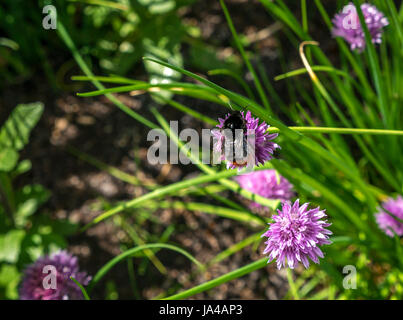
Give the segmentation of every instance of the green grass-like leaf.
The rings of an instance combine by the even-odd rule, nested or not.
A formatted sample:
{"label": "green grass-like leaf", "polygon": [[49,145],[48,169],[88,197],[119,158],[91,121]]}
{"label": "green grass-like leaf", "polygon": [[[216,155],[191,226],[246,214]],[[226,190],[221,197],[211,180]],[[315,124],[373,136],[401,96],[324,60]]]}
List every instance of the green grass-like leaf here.
{"label": "green grass-like leaf", "polygon": [[78,282],[74,277],[70,276],[70,278],[80,289],[83,294],[83,295],[86,301],[87,300],[91,300],[86,290],[81,283]]}
{"label": "green grass-like leaf", "polygon": [[132,256],[136,253],[142,251],[146,249],[159,248],[163,248],[174,251],[178,252],[186,257],[192,262],[197,265],[199,269],[203,270],[204,268],[203,264],[201,263],[190,254],[177,246],[168,244],[160,243],[155,243],[151,244],[147,244],[135,247],[124,252],[110,260],[110,261],[101,268],[99,270],[95,275],[89,285],[89,291],[91,291],[98,282],[118,263]]}
{"label": "green grass-like leaf", "polygon": [[265,267],[267,264],[267,258],[263,258],[259,260],[245,266],[237,269],[215,279],[206,282],[192,288],[171,296],[165,298],[162,300],[175,300],[184,299],[205,291],[209,290],[222,284],[243,276],[261,268]]}

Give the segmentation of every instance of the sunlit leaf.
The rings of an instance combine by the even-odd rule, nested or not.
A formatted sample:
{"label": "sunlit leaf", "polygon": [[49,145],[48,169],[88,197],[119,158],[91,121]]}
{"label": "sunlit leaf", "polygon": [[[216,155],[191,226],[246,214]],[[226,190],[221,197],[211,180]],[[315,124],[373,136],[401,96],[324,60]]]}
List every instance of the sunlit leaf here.
{"label": "sunlit leaf", "polygon": [[10,116],[6,122],[0,130],[0,148],[12,148],[16,150],[21,150],[28,142],[29,136],[31,131],[35,126],[42,114],[44,108],[42,103],[38,102],[30,104],[22,104],[17,106],[12,112]]}
{"label": "sunlit leaf", "polygon": [[4,262],[14,263],[17,261],[20,251],[21,247],[21,243],[25,235],[25,230],[12,230],[7,233],[0,236],[0,261],[6,261]]}
{"label": "sunlit leaf", "polygon": [[5,264],[1,266],[0,273],[0,287],[5,288],[5,297],[8,299],[13,299],[13,300],[18,298],[18,286],[20,279],[20,274],[15,266],[6,264]]}
{"label": "sunlit leaf", "polygon": [[15,166],[18,160],[19,155],[18,154],[14,149],[10,148],[7,148],[0,150],[0,171],[4,171],[7,172],[12,170]]}
{"label": "sunlit leaf", "polygon": [[17,191],[16,196],[17,201],[18,205],[16,213],[15,218],[17,225],[22,226],[25,224],[27,218],[36,212],[39,206],[48,200],[50,196],[50,192],[40,185],[25,185],[21,190]]}

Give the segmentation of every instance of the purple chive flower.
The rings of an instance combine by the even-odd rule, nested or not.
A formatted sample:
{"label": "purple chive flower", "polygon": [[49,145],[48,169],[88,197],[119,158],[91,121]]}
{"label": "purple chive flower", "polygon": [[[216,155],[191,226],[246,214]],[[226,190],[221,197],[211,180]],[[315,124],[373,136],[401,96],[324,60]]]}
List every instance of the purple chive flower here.
{"label": "purple chive flower", "polygon": [[[294,195],[293,186],[288,180],[281,176],[277,175],[276,170],[272,169],[257,171],[237,176],[236,180],[242,188],[266,198],[271,199],[276,199],[284,201],[289,201]],[[260,204],[253,202],[250,203],[251,208],[258,208],[262,207]]]}
{"label": "purple chive flower", "polygon": [[[339,36],[344,38],[350,45],[351,50],[357,49],[361,53],[365,47],[365,35],[360,23],[359,17],[355,6],[351,2],[346,6],[344,7],[342,11],[335,15],[333,19],[333,26],[332,32],[333,36]],[[382,38],[383,28],[389,24],[388,19],[374,5],[366,4],[362,4],[361,9],[363,13],[367,27],[368,27],[373,43],[382,43]]]}
{"label": "purple chive flower", "polygon": [[[69,277],[72,276],[83,285],[87,285],[92,278],[85,272],[79,272],[78,258],[65,251],[60,251],[49,256],[40,257],[37,261],[31,264],[25,269],[19,291],[21,300],[80,300],[84,298],[80,289]],[[56,278],[54,282],[55,288],[52,288],[52,282],[51,278],[52,272],[49,266],[53,266],[55,271]]]}
{"label": "purple chive flower", "polygon": [[376,220],[379,226],[388,236],[393,237],[395,232],[399,236],[403,236],[403,223],[392,216],[394,216],[399,219],[403,220],[403,200],[402,196],[399,196],[395,199],[391,198],[386,201],[382,203],[382,208],[378,208],[378,212],[376,215]]}
{"label": "purple chive flower", "polygon": [[269,239],[264,243],[267,245],[263,253],[265,254],[269,253],[269,262],[275,259],[277,260],[277,268],[285,267],[285,259],[292,270],[300,261],[307,269],[309,265],[308,257],[314,262],[319,263],[318,257],[325,257],[318,246],[331,243],[328,236],[333,233],[325,228],[331,225],[325,220],[320,220],[326,216],[325,211],[318,208],[308,210],[308,202],[300,206],[297,199],[292,206],[287,202],[282,203],[282,210],[278,210],[278,215],[273,216],[274,222],[270,224],[269,229],[261,236]]}
{"label": "purple chive flower", "polygon": [[[267,133],[267,130],[270,126],[263,121],[260,125],[259,122],[259,118],[253,118],[250,111],[246,111],[246,116],[242,110],[241,115],[245,122],[246,129],[244,133],[246,137],[251,134],[255,135],[254,141],[255,141],[254,151],[255,155],[255,164],[257,165],[262,164],[272,159],[273,151],[280,147],[279,145],[271,141],[277,137],[278,133],[272,134]],[[246,163],[242,165],[234,163],[225,158],[223,148],[225,141],[225,135],[219,130],[212,130],[212,134],[216,140],[213,147],[213,151],[221,155],[220,158],[221,161],[227,160],[227,169],[241,168],[246,166]],[[217,127],[222,130],[225,122],[231,114],[229,113],[223,118],[218,118],[219,123]]]}

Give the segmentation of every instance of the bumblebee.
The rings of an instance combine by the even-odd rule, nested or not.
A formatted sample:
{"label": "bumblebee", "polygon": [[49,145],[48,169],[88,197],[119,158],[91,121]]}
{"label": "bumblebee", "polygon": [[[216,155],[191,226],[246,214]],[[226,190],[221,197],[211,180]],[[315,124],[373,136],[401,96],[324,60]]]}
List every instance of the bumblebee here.
{"label": "bumblebee", "polygon": [[246,121],[240,111],[233,111],[230,115],[224,122],[222,130],[225,138],[224,148],[225,158],[232,163],[233,166],[238,167],[244,167],[249,163],[251,164],[254,159],[251,147],[248,143],[246,132],[247,134]]}

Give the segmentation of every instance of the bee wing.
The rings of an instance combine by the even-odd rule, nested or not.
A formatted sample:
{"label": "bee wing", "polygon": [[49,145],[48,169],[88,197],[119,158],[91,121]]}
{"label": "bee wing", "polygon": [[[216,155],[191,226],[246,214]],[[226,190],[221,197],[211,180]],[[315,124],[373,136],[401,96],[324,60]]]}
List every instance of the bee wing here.
{"label": "bee wing", "polygon": [[247,151],[247,144],[246,139],[243,138],[245,137],[237,137],[234,142],[234,151],[237,156],[242,156],[242,158],[245,154],[246,149]]}
{"label": "bee wing", "polygon": [[243,130],[239,129],[235,130],[235,135],[233,145],[234,149],[233,152],[235,159],[235,160],[239,160],[244,161],[245,158],[247,153],[247,144],[246,137]]}
{"label": "bee wing", "polygon": [[241,139],[237,139],[234,143],[234,147],[235,153],[234,151],[235,160],[238,164],[242,164],[251,163],[252,168],[254,165],[255,154],[254,151],[254,144],[249,141],[245,135]]}
{"label": "bee wing", "polygon": [[246,167],[245,171],[248,172],[252,172],[255,165],[256,165],[255,148],[255,140],[253,136],[252,139],[245,138],[246,150]]}
{"label": "bee wing", "polygon": [[225,137],[224,142],[222,145],[223,151],[222,149],[222,154],[226,156],[225,157],[227,160],[232,161],[232,159],[234,156],[235,146],[232,137]]}

